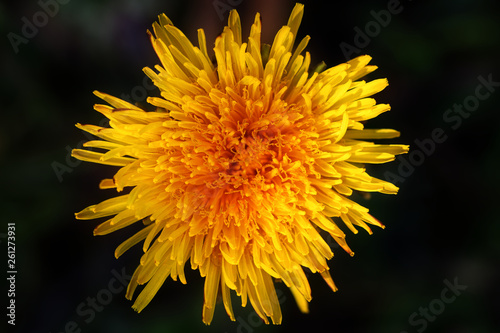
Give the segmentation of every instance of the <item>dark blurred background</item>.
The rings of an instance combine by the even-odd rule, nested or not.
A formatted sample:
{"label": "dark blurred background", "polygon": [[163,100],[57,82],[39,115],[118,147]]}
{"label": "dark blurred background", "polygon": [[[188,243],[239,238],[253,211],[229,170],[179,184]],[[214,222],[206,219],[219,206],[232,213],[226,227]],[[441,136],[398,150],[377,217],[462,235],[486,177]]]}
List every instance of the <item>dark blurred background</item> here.
{"label": "dark blurred background", "polygon": [[[100,101],[91,93],[95,89],[144,104],[146,93],[155,94],[141,69],[158,63],[146,32],[160,13],[164,12],[196,43],[196,29],[205,28],[209,44],[221,32],[231,7],[240,11],[246,36],[256,10],[263,16],[263,40],[270,43],[275,32],[285,23],[295,1],[206,0],[160,1],[62,1],[55,7],[51,1],[25,1],[0,4],[0,24],[3,37],[0,65],[2,69],[1,91],[3,103],[0,127],[0,165],[2,178],[0,239],[2,252],[7,254],[7,223],[16,223],[16,332],[300,332],[311,330],[318,332],[499,332],[500,225],[497,210],[499,175],[498,170],[500,135],[498,130],[500,86],[500,4],[494,0],[430,1],[344,1],[329,5],[307,0],[299,38],[309,34],[313,64],[323,60],[331,67],[359,54],[369,54],[379,69],[367,79],[387,77],[391,85],[375,97],[379,102],[391,104],[393,110],[367,123],[366,127],[400,129],[402,137],[392,142],[411,144],[413,151],[402,160],[369,168],[380,178],[392,177],[401,190],[397,196],[374,194],[370,200],[358,199],[387,226],[370,236],[361,230],[357,236],[347,231],[349,244],[356,254],[352,259],[338,247],[330,264],[332,275],[340,290],[333,294],[319,276],[309,275],[313,296],[309,314],[301,314],[287,288],[277,283],[284,318],[282,326],[264,326],[249,307],[241,308],[239,298],[232,299],[238,321],[232,323],[219,302],[211,327],[202,325],[203,280],[187,266],[188,286],[169,280],[142,314],[135,313],[124,296],[123,285],[115,276],[131,275],[142,252],[138,246],[116,261],[112,252],[133,231],[125,230],[103,237],[91,236],[97,221],[75,221],[74,212],[112,196],[112,191],[98,190],[99,179],[112,177],[117,168],[77,162],[68,153],[89,139],[73,125],[77,122],[99,124],[103,118],[91,108]],[[7,286],[1,291],[3,310],[7,303]],[[458,284],[455,294],[445,289]],[[453,113],[465,102],[462,113]],[[2,326],[9,319],[2,313]],[[431,144],[433,130],[439,133]],[[422,149],[416,142],[427,143]]]}

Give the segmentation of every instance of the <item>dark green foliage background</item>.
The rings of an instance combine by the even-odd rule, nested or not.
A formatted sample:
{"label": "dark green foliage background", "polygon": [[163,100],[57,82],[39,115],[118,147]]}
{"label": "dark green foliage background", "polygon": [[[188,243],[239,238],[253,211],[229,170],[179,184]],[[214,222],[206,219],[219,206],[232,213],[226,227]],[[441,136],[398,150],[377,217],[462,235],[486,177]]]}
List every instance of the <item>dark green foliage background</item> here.
{"label": "dark green foliage background", "polygon": [[[149,306],[138,316],[121,292],[88,323],[75,309],[108,285],[114,270],[132,273],[142,253],[138,246],[118,260],[113,257],[114,248],[133,232],[132,228],[104,237],[91,236],[97,221],[75,221],[73,213],[113,195],[112,191],[98,191],[98,180],[113,176],[116,168],[69,161],[67,147],[74,148],[87,137],[73,126],[76,122],[98,124],[102,116],[91,109],[99,101],[91,92],[95,89],[121,97],[143,82],[142,68],[158,63],[146,33],[159,13],[164,12],[193,40],[199,27],[207,28],[209,43],[221,31],[228,13],[221,22],[212,1],[111,1],[72,1],[60,7],[58,12],[16,55],[6,35],[10,32],[20,34],[23,15],[30,19],[41,8],[35,0],[0,4],[1,66],[2,119],[0,123],[1,217],[0,242],[2,266],[6,272],[6,224],[16,222],[17,278],[16,290],[17,332],[64,332],[66,323],[73,320],[82,332],[329,332],[415,332],[423,326],[411,326],[408,317],[440,296],[446,278],[469,287],[426,328],[426,332],[497,332],[500,326],[498,318],[500,233],[498,213],[499,89],[454,130],[443,119],[444,112],[474,93],[480,76],[499,82],[500,8],[498,1],[486,0],[401,1],[403,8],[360,52],[372,55],[379,69],[368,78],[388,77],[390,86],[376,97],[379,102],[391,104],[392,110],[365,125],[374,128],[396,128],[403,133],[398,142],[415,146],[414,139],[427,139],[435,128],[443,128],[448,138],[403,182],[398,196],[374,195],[370,200],[358,199],[387,226],[370,236],[363,231],[355,236],[347,230],[349,244],[357,254],[352,258],[336,247],[329,267],[340,290],[333,294],[319,276],[310,276],[313,295],[309,314],[301,314],[285,286],[277,284],[282,298],[283,325],[267,327],[255,319],[250,306],[241,309],[238,298],[232,299],[239,321],[233,324],[226,315],[222,303],[218,304],[212,326],[202,325],[203,280],[187,266],[188,286],[169,279]],[[373,18],[369,12],[387,8],[387,1],[342,1],[330,6],[318,1],[307,1],[299,38],[309,34],[313,64],[323,60],[330,66],[346,61],[338,44],[345,42],[353,45],[354,27],[364,28]],[[265,37],[274,34],[292,10],[294,1],[218,1],[235,4],[244,22],[245,36],[256,11],[262,12]],[[373,174],[383,178],[386,170],[397,173],[398,161],[369,168]],[[59,180],[53,169],[54,162],[74,167]],[[3,310],[6,305],[6,287],[0,291]]]}

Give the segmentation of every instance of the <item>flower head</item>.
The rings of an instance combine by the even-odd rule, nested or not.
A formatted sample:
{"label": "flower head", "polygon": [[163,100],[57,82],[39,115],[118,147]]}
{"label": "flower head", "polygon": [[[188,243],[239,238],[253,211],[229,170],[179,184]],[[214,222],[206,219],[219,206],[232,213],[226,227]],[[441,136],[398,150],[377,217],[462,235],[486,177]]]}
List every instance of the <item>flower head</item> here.
{"label": "flower head", "polygon": [[279,279],[291,290],[301,310],[307,312],[312,293],[303,268],[320,274],[332,289],[336,290],[326,261],[334,255],[324,238],[329,234],[348,252],[352,253],[337,222],[341,220],[352,232],[357,233],[355,225],[372,233],[368,225],[383,226],[363,207],[349,198],[354,191],[396,194],[398,187],[367,174],[364,163],[385,163],[409,149],[405,145],[376,144],[368,140],[394,138],[400,134],[392,129],[365,129],[363,123],[390,109],[389,105],[377,103],[371,96],[388,86],[386,78],[367,82],[358,80],[377,68],[368,64],[370,56],[363,56],[320,72],[310,71],[310,54],[303,52],[309,40],[308,35],[294,48],[294,43],[303,13],[303,5],[297,4],[293,10],[287,25],[280,29],[270,47],[260,43],[261,23],[257,14],[246,43],[242,39],[240,19],[236,11],[230,13],[228,25],[215,42],[215,62],[210,61],[203,29],[198,31],[198,47],[193,46],[181,31],[163,14],[155,24],[151,42],[161,62],[155,69],[145,68],[146,73],[160,90],[161,96],[147,99],[157,110],[151,113],[122,100],[99,92],[94,93],[112,106],[96,105],[95,109],[110,119],[110,128],[78,124],[77,127],[102,139],[88,142],[83,146],[100,150],[74,149],[73,156],[81,160],[121,167],[112,179],[104,179],[100,184],[101,189],[113,188],[127,193],[88,207],[75,215],[80,220],[111,217],[94,230],[94,235],[103,235],[136,223],[144,223],[143,229],[117,247],[116,258],[141,241],[144,253],[128,287],[126,297],[131,299],[137,286],[146,284],[132,308],[142,311],[168,277],[186,283],[184,269],[187,262],[205,278],[203,322],[211,323],[218,293],[222,295],[223,304],[231,319],[235,320],[230,297],[231,289],[240,297],[244,307],[248,299],[259,316],[266,322],[280,323],[282,317],[273,279]]}

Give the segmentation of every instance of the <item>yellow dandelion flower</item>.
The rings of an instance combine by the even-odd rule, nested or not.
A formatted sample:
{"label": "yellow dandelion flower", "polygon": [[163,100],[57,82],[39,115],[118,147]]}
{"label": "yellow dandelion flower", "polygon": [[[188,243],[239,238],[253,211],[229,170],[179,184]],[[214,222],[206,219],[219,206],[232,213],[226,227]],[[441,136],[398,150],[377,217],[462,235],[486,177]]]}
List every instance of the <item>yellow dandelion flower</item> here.
{"label": "yellow dandelion flower", "polygon": [[112,106],[96,105],[94,109],[110,119],[110,128],[77,124],[79,128],[103,140],[88,141],[84,146],[93,150],[75,149],[72,155],[80,160],[120,167],[113,179],[103,179],[99,188],[129,192],[86,208],[75,215],[78,220],[111,217],[94,230],[94,235],[103,235],[142,221],[144,228],[117,247],[116,258],[141,241],[144,253],[128,287],[126,298],[131,299],[137,286],[146,284],[132,306],[137,312],[143,310],[168,277],[186,283],[184,269],[187,262],[205,278],[202,322],[210,324],[219,294],[230,318],[235,321],[230,294],[234,289],[244,307],[249,300],[257,314],[266,322],[281,323],[282,316],[273,280],[280,280],[290,289],[302,311],[307,312],[312,293],[304,269],[321,274],[331,289],[336,290],[327,262],[334,255],[325,240],[328,234],[350,254],[343,232],[336,223],[341,220],[355,234],[357,225],[371,233],[369,224],[384,227],[363,207],[349,198],[354,191],[396,194],[398,188],[392,184],[368,175],[363,163],[386,163],[408,150],[406,145],[378,144],[366,140],[396,138],[400,133],[391,129],[365,129],[363,123],[390,109],[388,104],[377,104],[371,96],[388,86],[386,78],[367,82],[359,79],[377,68],[368,64],[371,58],[363,56],[323,71],[310,71],[310,53],[302,54],[309,40],[308,35],[294,48],[294,43],[303,14],[303,5],[297,3],[287,23],[279,30],[272,45],[261,44],[261,23],[259,13],[255,18],[247,42],[242,39],[240,19],[236,11],[231,11],[228,24],[215,42],[215,64],[210,59],[203,29],[198,30],[198,48],[193,45],[165,14],[160,16],[150,40],[162,64],[144,70],[161,92],[161,96],[147,99],[157,110],[151,113],[122,100],[99,92],[94,93]]}

